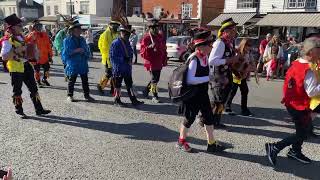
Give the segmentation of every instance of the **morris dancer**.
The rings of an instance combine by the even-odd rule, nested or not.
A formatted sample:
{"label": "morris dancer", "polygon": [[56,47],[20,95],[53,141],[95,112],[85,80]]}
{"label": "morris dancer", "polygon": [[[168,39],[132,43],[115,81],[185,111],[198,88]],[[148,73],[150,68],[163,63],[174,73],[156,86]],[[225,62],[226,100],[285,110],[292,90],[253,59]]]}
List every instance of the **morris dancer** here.
{"label": "morris dancer", "polygon": [[82,83],[84,94],[84,98],[88,101],[94,101],[94,99],[89,95],[90,89],[89,90],[88,75],[89,69],[88,62],[90,55],[89,49],[84,38],[80,36],[82,31],[80,23],[76,19],[69,28],[70,33],[68,37],[64,39],[63,49],[62,56],[66,63],[65,73],[68,78],[68,96],[67,100],[70,102],[74,102],[73,94],[74,92],[74,85],[76,81],[78,75],[80,75]]}
{"label": "morris dancer", "polygon": [[214,120],[209,97],[208,92],[209,74],[208,55],[210,53],[212,41],[211,32],[209,31],[202,31],[200,32],[196,32],[193,39],[193,43],[195,48],[195,52],[190,55],[189,60],[189,64],[187,74],[187,85],[191,87],[197,89],[197,93],[192,97],[186,100],[184,100],[181,106],[182,112],[185,117],[185,119],[180,128],[180,134],[178,142],[176,146],[180,149],[186,152],[190,152],[193,150],[189,145],[186,140],[188,131],[191,126],[195,120],[197,115],[200,111],[202,115],[208,142],[207,147],[207,152],[212,153],[223,151],[225,147],[217,143],[214,137],[213,133],[214,127],[213,128]]}
{"label": "morris dancer", "polygon": [[[305,140],[310,136],[312,127],[312,121],[310,105],[310,98],[313,99],[320,96],[320,85],[318,81],[317,77],[310,67],[310,64],[319,62],[320,56],[320,39],[315,37],[306,39],[303,43],[303,50],[302,48],[303,57],[293,62],[291,66],[288,70],[286,76],[283,88],[283,94],[284,96],[282,102],[285,106],[295,125],[296,130],[295,134],[275,143],[269,143],[265,144],[266,152],[269,160],[271,164],[275,166],[278,153],[286,147],[288,146],[292,146],[287,154],[287,156],[305,164],[311,163],[311,160],[302,153],[302,146]],[[317,108],[316,107],[313,101],[311,101],[311,109]]]}
{"label": "morris dancer", "polygon": [[211,68],[213,72],[211,82],[213,98],[211,104],[212,102],[213,107],[215,122],[215,128],[225,128],[226,126],[221,123],[221,119],[222,113],[224,109],[224,106],[231,91],[233,78],[232,76],[231,65],[239,60],[239,55],[236,55],[236,52],[234,48],[234,40],[237,34],[236,27],[237,23],[234,22],[232,18],[222,21],[222,26],[219,30],[218,35],[218,39],[214,42],[212,50],[209,59],[209,63]]}
{"label": "morris dancer", "polygon": [[101,94],[104,94],[104,88],[108,85],[109,81],[111,85],[111,90],[110,94],[113,95],[113,84],[111,80],[112,76],[112,64],[111,64],[109,55],[110,53],[110,48],[112,43],[118,36],[118,29],[120,25],[120,21],[119,23],[118,18],[119,15],[117,13],[113,13],[113,15],[111,21],[105,31],[100,35],[98,43],[98,46],[100,50],[101,56],[102,54],[102,59],[101,63],[104,65],[105,69],[105,73],[101,79],[100,80],[99,84],[97,84],[97,88]]}
{"label": "morris dancer", "polygon": [[[47,80],[49,77],[49,72],[50,66],[49,62],[52,61],[52,57],[53,55],[49,37],[46,32],[42,32],[42,24],[37,20],[36,19],[33,23],[33,30],[25,38],[27,43],[36,44],[37,47],[39,52],[39,59],[35,61],[34,67],[35,73],[35,78],[37,83],[39,87],[42,87],[42,83],[47,86],[50,86],[50,84]],[[42,80],[40,80],[41,78],[40,68],[43,68],[44,72]]]}
{"label": "morris dancer", "polygon": [[153,19],[149,21],[148,26],[149,30],[147,32],[144,36],[141,42],[141,56],[144,60],[144,66],[151,76],[151,79],[144,91],[143,93],[145,97],[148,97],[150,91],[153,95],[152,102],[156,103],[160,102],[158,94],[158,89],[157,85],[160,79],[161,71],[163,67],[167,65],[167,59],[166,44],[163,35],[159,33],[159,24],[157,19]]}
{"label": "morris dancer", "polygon": [[22,21],[15,15],[17,14],[13,14],[3,19],[8,25],[8,34],[5,38],[2,43],[1,55],[4,60],[7,61],[7,66],[10,73],[11,78],[11,82],[13,89],[13,102],[15,106],[16,112],[22,119],[28,118],[24,112],[22,105],[23,101],[21,96],[22,94],[22,86],[24,82],[30,92],[30,96],[34,105],[37,115],[43,115],[48,114],[52,111],[43,109],[38,92],[37,85],[34,78],[34,71],[32,65],[25,59],[26,53],[26,48],[24,40],[22,35]]}
{"label": "morris dancer", "polygon": [[112,65],[112,71],[113,77],[115,84],[115,100],[114,104],[120,106],[125,106],[125,105],[121,100],[121,91],[122,81],[124,80],[127,89],[128,95],[133,105],[136,106],[144,103],[140,101],[138,101],[132,88],[133,84],[132,75],[132,67],[133,51],[130,44],[129,39],[131,31],[131,25],[128,25],[128,22],[122,24],[119,29],[120,31],[120,35],[116,40],[115,39],[111,45],[110,52],[110,58]]}

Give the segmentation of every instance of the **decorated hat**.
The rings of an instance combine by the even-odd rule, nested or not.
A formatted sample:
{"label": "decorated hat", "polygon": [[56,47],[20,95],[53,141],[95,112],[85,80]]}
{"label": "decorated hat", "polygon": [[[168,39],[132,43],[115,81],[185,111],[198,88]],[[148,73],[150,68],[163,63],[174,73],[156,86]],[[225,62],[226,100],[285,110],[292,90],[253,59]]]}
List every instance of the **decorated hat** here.
{"label": "decorated hat", "polygon": [[33,28],[37,26],[42,26],[41,22],[39,20],[35,20],[32,22],[32,26]]}
{"label": "decorated hat", "polygon": [[78,20],[74,20],[70,26],[69,25],[69,30],[71,30],[75,28],[81,27],[82,26],[79,22]]}
{"label": "decorated hat", "polygon": [[4,17],[4,22],[8,24],[9,28],[11,26],[15,26],[23,22],[22,21],[19,17],[18,18],[16,14],[11,14],[11,15],[6,17],[5,19]]}
{"label": "decorated hat", "polygon": [[230,29],[238,25],[238,23],[235,23],[233,19],[231,18],[229,18],[221,22],[221,28],[219,29],[218,36],[219,37],[221,36],[223,31],[227,29]]}
{"label": "decorated hat", "polygon": [[213,41],[213,37],[211,31],[203,29],[202,29],[197,32],[195,32],[193,38],[193,42],[194,46],[199,46],[204,45],[210,43],[214,42]]}
{"label": "decorated hat", "polygon": [[119,27],[119,31],[124,31],[128,33],[131,33],[132,26],[130,25],[120,25]]}
{"label": "decorated hat", "polygon": [[152,18],[148,20],[147,26],[150,27],[155,27],[159,26],[159,19],[153,18]]}

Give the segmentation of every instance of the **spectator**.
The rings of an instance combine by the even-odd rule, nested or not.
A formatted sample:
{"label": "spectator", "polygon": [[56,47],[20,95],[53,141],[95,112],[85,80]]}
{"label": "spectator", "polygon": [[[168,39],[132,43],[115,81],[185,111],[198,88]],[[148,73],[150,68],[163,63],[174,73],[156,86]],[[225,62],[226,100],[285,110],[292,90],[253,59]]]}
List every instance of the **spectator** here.
{"label": "spectator", "polygon": [[283,50],[281,45],[279,41],[279,36],[275,35],[272,38],[272,39],[268,44],[265,50],[263,57],[267,71],[267,81],[271,80],[269,79],[272,78],[273,78],[274,72],[276,72],[279,62],[283,56]]}
{"label": "spectator", "polygon": [[138,35],[137,37],[136,32],[134,28],[131,33],[129,41],[130,41],[130,44],[133,50],[133,55],[134,53],[135,59],[134,64],[137,64],[137,51],[136,47],[138,40]]}
{"label": "spectator", "polygon": [[86,42],[90,50],[91,56],[92,58],[93,56],[93,38],[92,31],[93,30],[89,29],[85,32],[85,36],[84,36],[86,40]]}
{"label": "spectator", "polygon": [[261,41],[259,48],[259,50],[260,56],[259,61],[257,66],[258,72],[261,72],[263,68],[264,63],[263,61],[263,57],[265,49],[267,45],[272,38],[272,35],[269,33],[267,34],[265,39]]}

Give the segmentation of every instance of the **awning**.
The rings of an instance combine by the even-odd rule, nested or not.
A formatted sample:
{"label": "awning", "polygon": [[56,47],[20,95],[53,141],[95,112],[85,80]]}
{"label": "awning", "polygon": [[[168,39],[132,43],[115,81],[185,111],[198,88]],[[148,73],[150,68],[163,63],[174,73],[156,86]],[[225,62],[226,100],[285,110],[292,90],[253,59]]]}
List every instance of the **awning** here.
{"label": "awning", "polygon": [[225,13],[221,14],[209,23],[208,22],[208,26],[221,26],[221,22],[229,18],[233,18],[233,19],[238,25],[236,26],[242,26],[248,21],[256,15],[256,13]]}
{"label": "awning", "polygon": [[271,13],[273,14],[268,14],[261,20],[255,25],[260,26],[267,26],[286,27],[320,27],[320,13],[275,13],[277,14]]}

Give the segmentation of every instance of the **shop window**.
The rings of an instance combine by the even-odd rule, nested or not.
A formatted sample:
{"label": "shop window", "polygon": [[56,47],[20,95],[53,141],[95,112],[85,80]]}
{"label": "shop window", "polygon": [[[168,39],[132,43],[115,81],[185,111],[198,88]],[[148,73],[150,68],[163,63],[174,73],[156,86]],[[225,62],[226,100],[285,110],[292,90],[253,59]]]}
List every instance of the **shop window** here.
{"label": "shop window", "polygon": [[49,17],[51,15],[50,6],[46,6],[47,14]]}
{"label": "shop window", "polygon": [[154,7],[154,16],[156,17],[160,17],[162,11],[162,7],[158,6],[156,7]]}
{"label": "shop window", "polygon": [[59,8],[56,4],[54,7],[54,14],[57,14],[59,12]]}
{"label": "shop window", "polygon": [[315,8],[316,6],[316,0],[288,0],[288,8]]}
{"label": "shop window", "polygon": [[256,8],[259,6],[259,0],[237,0],[237,8],[240,9]]}
{"label": "shop window", "polygon": [[66,3],[67,7],[66,5],[67,9],[67,14],[71,14],[71,10],[72,10],[72,14],[74,14],[75,10],[74,12],[75,8],[74,7],[74,3],[73,1],[70,5],[70,2],[68,2]]}
{"label": "shop window", "polygon": [[89,14],[89,1],[80,1],[80,11],[84,14]]}
{"label": "shop window", "polygon": [[182,5],[182,18],[185,19],[190,19],[192,16],[192,4],[184,3]]}

